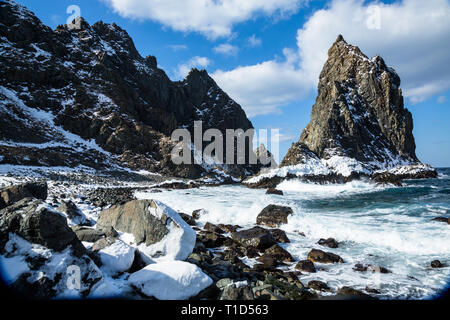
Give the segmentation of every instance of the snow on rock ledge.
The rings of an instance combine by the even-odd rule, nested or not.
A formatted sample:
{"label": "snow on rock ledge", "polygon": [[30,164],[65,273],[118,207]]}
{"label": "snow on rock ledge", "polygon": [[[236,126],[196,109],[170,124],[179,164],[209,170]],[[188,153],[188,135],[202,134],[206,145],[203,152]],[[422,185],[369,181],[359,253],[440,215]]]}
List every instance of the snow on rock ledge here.
{"label": "snow on rock ledge", "polygon": [[147,258],[147,262],[169,260],[185,260],[193,250],[196,240],[196,235],[194,230],[179,216],[177,212],[159,201],[149,200],[135,200],[122,205],[114,206],[100,213],[97,223],[100,227],[111,227],[126,234],[130,234],[135,238],[131,241],[133,246],[137,247]]}
{"label": "snow on rock ledge", "polygon": [[139,291],[147,296],[156,298],[160,300],[184,300],[196,295],[203,290],[210,286],[213,282],[211,278],[202,272],[200,268],[195,265],[186,262],[178,261],[168,261],[149,265],[143,269],[133,274],[129,278],[129,283],[139,290]]}

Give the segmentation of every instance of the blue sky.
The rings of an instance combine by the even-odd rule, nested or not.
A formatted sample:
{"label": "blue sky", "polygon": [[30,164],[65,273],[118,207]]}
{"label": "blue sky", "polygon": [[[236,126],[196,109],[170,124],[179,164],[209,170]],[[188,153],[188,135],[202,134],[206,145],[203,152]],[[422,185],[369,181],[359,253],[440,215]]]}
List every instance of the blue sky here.
{"label": "blue sky", "polygon": [[[91,24],[101,20],[108,23],[115,22],[129,32],[142,56],[155,55],[161,68],[174,80],[180,79],[190,67],[205,68],[228,94],[243,106],[256,128],[281,128],[280,157],[284,156],[291,143],[298,140],[302,129],[307,125],[317,91],[318,74],[326,58],[326,51],[340,32],[349,43],[359,46],[370,57],[378,53],[400,74],[406,107],[413,113],[417,154],[420,160],[436,166],[450,166],[450,30],[450,3],[446,0],[419,1],[414,0],[374,2],[359,0],[326,1],[288,0],[248,0],[244,5],[236,0],[226,0],[224,7],[211,0],[191,0],[189,6],[183,7],[187,1],[170,0],[164,1],[146,0],[67,0],[55,1],[17,0],[29,8],[46,24],[53,28],[65,23],[70,14],[65,13],[69,5],[80,6],[82,16]],[[231,5],[237,3],[243,8],[226,7],[227,2]]]}

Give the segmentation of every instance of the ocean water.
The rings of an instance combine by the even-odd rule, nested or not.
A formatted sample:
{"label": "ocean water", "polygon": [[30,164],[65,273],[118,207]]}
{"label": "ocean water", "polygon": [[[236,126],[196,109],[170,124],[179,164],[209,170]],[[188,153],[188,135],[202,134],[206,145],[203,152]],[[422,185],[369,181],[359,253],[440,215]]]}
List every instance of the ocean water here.
{"label": "ocean water", "polygon": [[[264,190],[257,190],[239,186],[204,187],[199,189],[167,191],[160,193],[138,192],[138,198],[150,198],[162,201],[178,211],[191,214],[193,210],[202,208],[208,211],[199,219],[200,224],[208,222],[214,223],[237,224],[244,228],[253,227],[260,211],[269,204],[274,204],[290,206],[294,212],[287,224],[280,227],[287,233],[292,243],[281,245],[286,249],[298,260],[305,259],[309,251],[314,248],[338,254],[346,261],[342,264],[316,264],[320,270],[316,273],[300,275],[300,280],[305,284],[311,280],[320,280],[326,282],[334,290],[346,285],[363,290],[368,287],[378,290],[380,299],[428,299],[437,295],[450,284],[450,225],[430,220],[436,217],[450,215],[450,169],[439,169],[439,179],[407,180],[404,187],[379,186],[367,181],[357,181],[340,185],[333,184],[320,185],[289,181],[282,183],[277,187],[285,192],[284,196],[266,195]],[[357,272],[352,269],[356,263],[379,265],[392,271],[388,274]],[[334,237],[339,243],[339,248],[333,249],[318,245],[317,241],[322,238]],[[431,269],[430,262],[437,259],[446,265],[440,269]],[[251,264],[255,262],[250,260],[245,262]],[[293,269],[295,264],[285,269]]]}

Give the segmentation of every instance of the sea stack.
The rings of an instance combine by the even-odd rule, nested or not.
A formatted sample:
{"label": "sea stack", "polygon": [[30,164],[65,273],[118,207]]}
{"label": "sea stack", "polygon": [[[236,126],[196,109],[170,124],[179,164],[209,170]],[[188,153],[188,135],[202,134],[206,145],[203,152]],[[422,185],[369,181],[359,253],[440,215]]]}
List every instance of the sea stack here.
{"label": "sea stack", "polygon": [[337,182],[346,181],[363,176],[371,176],[375,173],[386,171],[404,178],[423,178],[436,176],[435,170],[427,165],[423,165],[418,159],[415,152],[416,147],[413,132],[413,121],[411,113],[405,108],[400,78],[393,68],[387,66],[383,58],[378,55],[369,59],[358,47],[348,44],[340,34],[328,52],[328,58],[320,75],[317,97],[311,113],[311,120],[302,133],[299,141],[293,144],[280,165],[280,169],[251,179],[251,183],[264,179],[300,177],[312,180],[325,180]]}

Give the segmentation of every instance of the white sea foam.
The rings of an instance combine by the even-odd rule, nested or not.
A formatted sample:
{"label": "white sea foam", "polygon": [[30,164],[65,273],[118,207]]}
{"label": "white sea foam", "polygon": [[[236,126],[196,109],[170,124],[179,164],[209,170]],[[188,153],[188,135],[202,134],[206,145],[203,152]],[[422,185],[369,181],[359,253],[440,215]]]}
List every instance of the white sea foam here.
{"label": "white sea foam", "polygon": [[[439,259],[443,262],[450,261],[450,230],[446,224],[429,221],[437,214],[428,209],[443,209],[438,206],[426,206],[420,203],[407,204],[384,202],[375,202],[374,197],[386,193],[412,189],[408,187],[404,188],[378,186],[367,181],[354,181],[350,183],[337,185],[333,184],[323,185],[302,183],[294,180],[281,182],[278,188],[284,191],[284,196],[266,195],[265,190],[251,189],[239,186],[226,186],[155,193],[140,192],[136,194],[138,198],[151,198],[159,200],[179,211],[190,214],[194,210],[202,208],[206,210],[199,220],[200,224],[208,222],[214,223],[237,224],[244,228],[253,227],[260,211],[269,204],[287,205],[293,209],[294,214],[288,217],[288,224],[280,226],[287,234],[292,243],[282,244],[297,260],[305,259],[312,247],[336,253],[344,259],[345,263],[337,265],[319,265],[326,270],[312,275],[301,275],[300,280],[307,283],[310,279],[326,281],[331,288],[337,289],[345,285],[363,289],[367,286],[375,288],[382,292],[381,297],[422,298],[436,293],[438,289],[444,287],[450,276],[450,267],[437,270],[429,268],[430,260]],[[357,263],[380,265],[389,269],[393,273],[387,274],[358,273],[351,268]],[[334,237],[341,244],[336,250],[317,245],[318,239]],[[299,236],[300,231],[304,233],[306,237]],[[244,263],[253,264],[250,259]]]}

